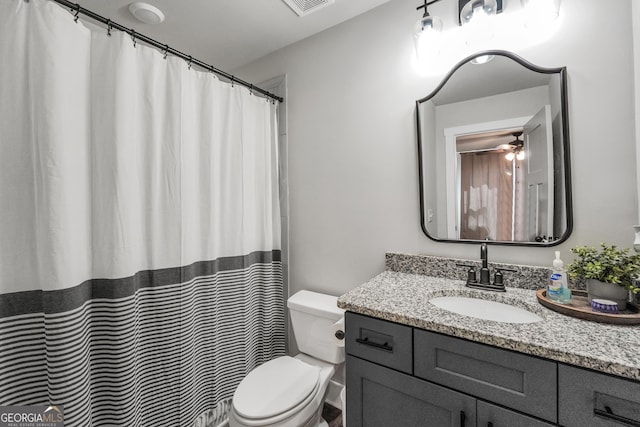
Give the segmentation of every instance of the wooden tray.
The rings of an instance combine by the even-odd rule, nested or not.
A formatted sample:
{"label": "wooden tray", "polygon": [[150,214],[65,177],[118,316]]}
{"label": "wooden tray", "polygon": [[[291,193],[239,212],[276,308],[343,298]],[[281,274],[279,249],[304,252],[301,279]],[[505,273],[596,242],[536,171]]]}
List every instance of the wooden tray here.
{"label": "wooden tray", "polygon": [[586,291],[572,290],[572,302],[569,304],[560,304],[549,299],[546,294],[546,289],[541,289],[536,292],[537,300],[544,306],[559,313],[585,320],[606,323],[624,325],[635,325],[640,324],[640,310],[637,305],[630,303],[627,304],[627,309],[616,314],[599,312],[593,311],[588,301]]}

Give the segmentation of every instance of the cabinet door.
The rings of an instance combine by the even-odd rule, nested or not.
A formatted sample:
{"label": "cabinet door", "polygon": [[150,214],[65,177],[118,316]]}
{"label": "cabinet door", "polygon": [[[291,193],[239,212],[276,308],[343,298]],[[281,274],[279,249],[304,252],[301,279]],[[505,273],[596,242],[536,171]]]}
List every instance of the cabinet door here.
{"label": "cabinet door", "polygon": [[516,412],[505,409],[482,401],[478,401],[477,406],[477,427],[552,427],[553,425]]}
{"label": "cabinet door", "polygon": [[640,426],[640,382],[615,377],[566,365],[559,364],[559,423],[567,427],[579,427]]}
{"label": "cabinet door", "polygon": [[347,427],[388,427],[392,426],[413,427],[446,427],[450,426],[461,427],[471,427],[476,425],[476,402],[473,398],[393,370],[348,355],[346,363],[347,387]]}
{"label": "cabinet door", "polygon": [[518,353],[431,332],[414,329],[414,372],[416,376],[525,413],[535,416],[553,423],[557,423],[557,363]]}

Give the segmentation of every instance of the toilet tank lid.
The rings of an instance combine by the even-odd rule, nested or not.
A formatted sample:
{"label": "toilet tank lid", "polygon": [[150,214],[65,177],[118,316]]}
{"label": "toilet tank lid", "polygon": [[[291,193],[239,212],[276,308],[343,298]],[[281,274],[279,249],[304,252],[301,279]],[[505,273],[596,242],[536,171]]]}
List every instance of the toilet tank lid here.
{"label": "toilet tank lid", "polygon": [[344,310],[337,307],[337,301],[338,297],[310,291],[303,290],[296,293],[289,298],[287,305],[289,309],[293,309],[326,318],[337,320],[344,315]]}

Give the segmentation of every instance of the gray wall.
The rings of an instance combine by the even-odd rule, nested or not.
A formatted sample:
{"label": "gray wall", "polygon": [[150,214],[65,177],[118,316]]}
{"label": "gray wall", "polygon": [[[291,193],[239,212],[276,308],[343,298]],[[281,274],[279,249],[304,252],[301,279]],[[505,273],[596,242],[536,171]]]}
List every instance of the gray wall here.
{"label": "gray wall", "polygon": [[[412,69],[412,28],[419,16],[413,0],[394,0],[364,15],[285,48],[236,71],[249,81],[262,81],[278,75],[287,74],[288,104],[290,235],[290,292],[305,288],[335,294],[343,293],[383,271],[385,251],[476,258],[480,255],[478,245],[434,243],[420,231],[414,110],[415,100],[432,92],[442,76],[422,77]],[[556,248],[519,248],[490,246],[489,260],[525,264],[550,265],[555,250],[560,248],[566,261],[571,259],[568,249],[576,245],[597,244],[602,241],[630,247],[633,241],[632,225],[637,222],[632,25],[630,0],[616,1],[616,7],[603,11],[601,2],[593,0],[562,0],[562,27],[547,42],[515,52],[535,64],[548,67],[568,66],[572,172],[574,196],[574,232],[568,241]],[[444,16],[446,26],[452,24],[453,16]],[[453,1],[437,3],[443,7]]]}

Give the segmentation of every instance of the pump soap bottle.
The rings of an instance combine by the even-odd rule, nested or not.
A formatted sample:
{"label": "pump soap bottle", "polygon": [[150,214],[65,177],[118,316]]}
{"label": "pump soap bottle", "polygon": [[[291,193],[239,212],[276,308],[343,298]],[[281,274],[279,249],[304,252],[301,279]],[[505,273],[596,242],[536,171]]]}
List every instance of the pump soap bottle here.
{"label": "pump soap bottle", "polygon": [[547,291],[548,298],[556,302],[563,304],[567,304],[571,303],[571,291],[568,286],[567,273],[563,262],[560,258],[560,251],[555,251],[555,258],[553,262],[553,270],[550,278],[550,282]]}

